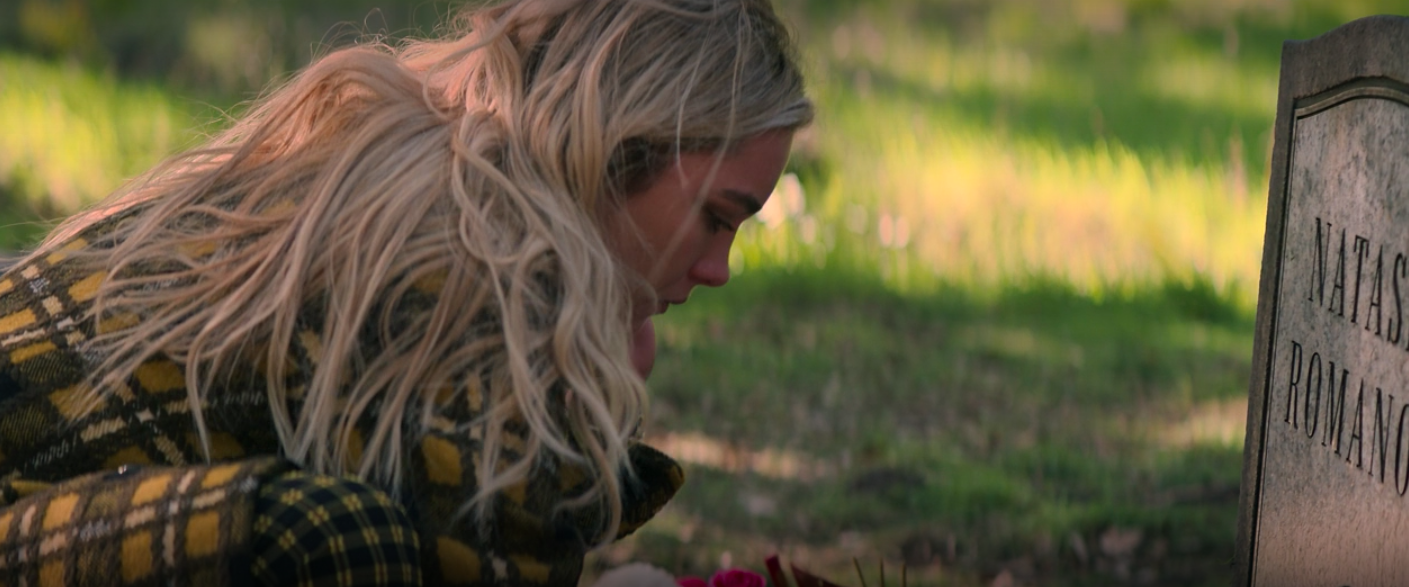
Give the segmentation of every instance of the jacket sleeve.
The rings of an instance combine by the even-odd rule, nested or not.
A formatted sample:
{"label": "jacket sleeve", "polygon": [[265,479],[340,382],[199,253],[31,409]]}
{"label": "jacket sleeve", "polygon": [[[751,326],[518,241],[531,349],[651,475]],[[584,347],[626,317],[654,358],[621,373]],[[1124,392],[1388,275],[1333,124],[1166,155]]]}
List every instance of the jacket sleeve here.
{"label": "jacket sleeve", "polygon": [[[413,460],[413,495],[409,496],[422,530],[422,560],[427,584],[464,585],[577,585],[585,555],[603,526],[601,507],[564,507],[573,497],[582,495],[592,484],[585,470],[548,456],[537,456],[532,474],[520,484],[506,488],[493,498],[492,516],[483,522],[464,509],[476,485],[475,469],[480,459],[473,431],[433,431],[419,439]],[[630,534],[656,514],[683,484],[683,471],[673,460],[645,444],[635,444],[628,449],[633,471],[622,475],[623,518],[616,538]]]}
{"label": "jacket sleeve", "polygon": [[76,586],[241,585],[250,584],[250,549],[255,496],[263,481],[291,468],[288,463],[272,456],[229,463],[182,467],[132,467],[89,474],[53,485],[8,479],[0,493],[13,500],[0,506],[0,576],[14,578],[17,584],[59,584]]}

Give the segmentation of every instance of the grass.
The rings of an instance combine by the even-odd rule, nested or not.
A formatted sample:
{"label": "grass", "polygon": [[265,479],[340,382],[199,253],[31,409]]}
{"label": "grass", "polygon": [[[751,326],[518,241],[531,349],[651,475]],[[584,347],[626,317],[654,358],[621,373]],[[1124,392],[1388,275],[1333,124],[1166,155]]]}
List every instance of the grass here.
{"label": "grass", "polygon": [[[1403,10],[1388,0],[1068,0],[778,0],[798,31],[820,116],[798,139],[788,175],[761,217],[740,236],[730,288],[702,293],[661,319],[651,437],[685,462],[691,482],[657,520],[634,537],[595,556],[587,571],[635,557],[680,573],[704,574],[726,562],[758,568],[770,552],[854,585],[851,561],[909,563],[911,584],[967,586],[1000,582],[1063,585],[1225,585],[1232,554],[1245,404],[1281,41],[1312,37],[1359,16]],[[162,0],[95,5],[93,13],[35,8],[66,3],[22,0],[12,21],[34,25],[0,30],[0,147],[0,248],[22,247],[40,233],[32,219],[70,212],[198,136],[203,125],[244,96],[342,33],[326,34],[337,21],[370,31],[422,28],[438,4],[367,15],[372,3],[233,1],[205,7]]]}
{"label": "grass", "polygon": [[[814,80],[824,117],[805,145],[817,159],[831,163],[824,177],[802,175],[803,184],[818,191],[823,217],[844,218],[852,234],[879,241],[887,218],[900,218],[910,238],[886,248],[903,249],[905,262],[930,273],[973,284],[998,285],[1031,277],[1061,279],[1090,294],[1166,280],[1206,277],[1219,287],[1241,288],[1248,303],[1255,287],[1264,208],[1262,197],[1276,88],[1276,63],[1236,59],[1186,40],[1200,31],[1173,34],[1163,18],[1127,16],[1122,33],[1041,35],[1027,29],[1044,16],[1036,4],[1008,2],[970,19],[986,18],[983,28],[906,25],[925,4],[890,3],[884,12],[865,4],[839,18],[812,25],[807,54],[815,56]],[[870,221],[852,220],[858,202],[872,209]],[[1081,23],[1057,20],[1055,31],[1080,30]]]}
{"label": "grass", "polygon": [[[850,576],[850,557],[908,564],[927,584],[968,585],[1007,571],[1047,584],[1088,584],[1117,578],[1119,565],[1150,573],[1167,585],[1222,582],[1220,567],[1232,553],[1251,318],[1231,303],[1196,289],[1174,288],[1097,301],[1060,282],[981,298],[955,286],[918,296],[901,294],[864,277],[809,269],[782,274],[762,270],[723,290],[705,292],[660,320],[661,355],[653,382],[655,436],[687,461],[691,481],[664,514],[665,523],[648,527],[623,550],[636,557],[676,564],[675,572],[704,574],[723,552],[755,565],[773,551],[839,578]],[[1116,557],[1100,554],[1100,538],[1110,532],[1140,532],[1137,550]]]}
{"label": "grass", "polygon": [[46,220],[73,211],[106,195],[127,178],[133,177],[196,137],[203,116],[210,117],[211,110],[181,99],[156,85],[122,82],[75,65],[54,64],[23,55],[0,53],[0,129],[0,195],[0,249],[16,249],[42,235]]}

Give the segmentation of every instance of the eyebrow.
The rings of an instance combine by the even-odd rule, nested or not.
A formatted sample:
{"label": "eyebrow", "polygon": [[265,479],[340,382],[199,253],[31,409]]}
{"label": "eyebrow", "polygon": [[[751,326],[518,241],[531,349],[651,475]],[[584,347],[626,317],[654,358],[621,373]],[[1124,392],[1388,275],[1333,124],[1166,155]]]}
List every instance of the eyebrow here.
{"label": "eyebrow", "polygon": [[723,197],[735,203],[745,209],[748,214],[755,214],[759,212],[763,206],[759,199],[752,194],[731,189],[725,189],[722,193]]}

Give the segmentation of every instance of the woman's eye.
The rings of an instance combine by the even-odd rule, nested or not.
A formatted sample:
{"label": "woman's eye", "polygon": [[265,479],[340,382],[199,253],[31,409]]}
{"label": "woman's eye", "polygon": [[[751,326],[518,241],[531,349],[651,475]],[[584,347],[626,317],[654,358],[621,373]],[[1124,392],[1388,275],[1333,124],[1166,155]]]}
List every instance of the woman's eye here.
{"label": "woman's eye", "polygon": [[705,220],[708,230],[712,233],[716,233],[725,230],[735,230],[735,227],[716,212],[706,211],[705,216]]}

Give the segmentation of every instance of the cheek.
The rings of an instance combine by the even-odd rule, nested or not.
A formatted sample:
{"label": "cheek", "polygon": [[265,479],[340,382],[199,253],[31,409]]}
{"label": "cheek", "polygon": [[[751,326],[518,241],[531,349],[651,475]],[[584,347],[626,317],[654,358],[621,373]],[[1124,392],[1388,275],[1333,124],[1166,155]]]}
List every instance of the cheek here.
{"label": "cheek", "polygon": [[678,292],[680,287],[691,287],[702,284],[708,284],[727,278],[729,253],[733,235],[729,233],[720,233],[715,235],[696,235],[696,238],[681,243],[679,250],[665,260],[652,281],[658,292]]}
{"label": "cheek", "polygon": [[680,241],[678,248],[671,257],[671,272],[682,279],[687,275],[698,265],[708,262],[715,257],[721,255],[727,259],[732,234],[725,233],[711,234],[701,229],[693,232]]}
{"label": "cheek", "polygon": [[680,279],[688,272],[691,266],[706,255],[711,247],[711,237],[701,228],[693,226],[699,221],[695,214],[688,213],[668,218],[658,218],[659,222],[649,226],[642,226],[641,231],[643,250],[641,256],[646,261],[641,274],[649,276],[653,284],[672,283]]}
{"label": "cheek", "polygon": [[608,231],[608,244],[614,254],[629,268],[642,277],[650,277],[663,260],[663,255],[670,243],[671,232],[663,227],[668,223],[659,213],[641,205],[631,205],[626,211]]}

